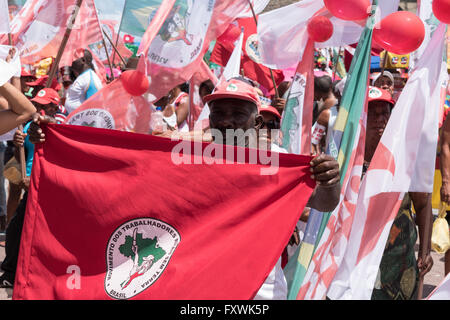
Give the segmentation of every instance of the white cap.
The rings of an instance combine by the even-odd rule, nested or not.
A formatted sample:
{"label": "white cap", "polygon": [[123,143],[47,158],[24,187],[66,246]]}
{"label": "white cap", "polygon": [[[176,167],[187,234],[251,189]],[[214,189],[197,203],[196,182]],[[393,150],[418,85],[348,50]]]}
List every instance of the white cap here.
{"label": "white cap", "polygon": [[393,84],[394,82],[394,76],[388,71],[384,71],[382,75],[381,73],[374,79],[373,83],[374,83],[382,76],[387,76],[392,82]]}

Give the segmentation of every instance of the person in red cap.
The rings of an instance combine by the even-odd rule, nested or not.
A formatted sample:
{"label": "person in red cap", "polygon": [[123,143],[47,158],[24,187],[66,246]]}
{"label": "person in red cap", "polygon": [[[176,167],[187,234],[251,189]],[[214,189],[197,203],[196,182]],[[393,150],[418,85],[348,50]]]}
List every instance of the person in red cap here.
{"label": "person in red cap", "polygon": [[32,83],[38,79],[32,74],[28,71],[26,69],[22,68],[20,81],[21,83],[21,89],[23,94],[31,99],[33,97],[32,95],[32,91],[35,89],[31,90],[29,89],[33,89],[28,85],[28,83]]}
{"label": "person in red cap", "polygon": [[[33,88],[33,92],[31,92],[32,97],[34,98],[38,92],[46,87],[49,76],[45,75],[32,82],[27,82],[26,85]],[[61,86],[55,77],[52,81],[50,88],[54,89],[55,91],[59,91],[61,88]]]}
{"label": "person in red cap", "polygon": [[[429,249],[426,254],[426,258],[422,260],[422,252],[419,252],[419,259],[415,259],[415,246],[417,239],[416,225],[418,226],[421,242],[424,241],[424,235],[425,223],[427,219],[432,219],[431,204],[431,194],[408,192],[405,196],[400,208],[391,228],[380,265],[376,282],[372,294],[372,300],[406,300],[415,299],[417,292],[419,277],[424,275],[431,270],[433,263]],[[395,103],[389,91],[374,87],[369,87],[368,95],[368,108],[365,151],[364,158],[363,175],[367,171],[375,151],[387,125]],[[416,220],[413,219],[411,203],[413,204],[416,212]]]}
{"label": "person in red cap", "polygon": [[[258,113],[261,108],[260,100],[254,87],[243,78],[236,78],[222,82],[211,95],[206,96],[204,100],[210,106],[210,126],[212,130],[222,134],[222,137],[227,137],[227,130],[231,129],[235,131],[240,129],[244,131],[255,129],[256,133],[265,126],[264,116]],[[339,201],[340,190],[339,175],[339,167],[337,162],[333,157],[323,154],[312,160],[311,165],[312,176],[318,183],[311,197],[308,202],[307,206],[318,210],[324,212],[332,211],[337,205]],[[287,284],[281,266],[281,256],[278,262],[255,297],[256,300],[263,299],[270,299],[283,300],[287,299]],[[247,147],[253,143],[247,135],[245,139],[236,138],[231,141],[227,139],[226,144],[243,145]],[[217,139],[217,135],[213,134],[215,143],[224,143],[223,139]]]}
{"label": "person in red cap", "polygon": [[274,146],[276,148],[277,144],[271,142],[277,138],[272,136],[273,130],[280,130],[281,116],[277,109],[274,106],[262,104],[259,110],[259,114],[263,116],[263,122],[262,129],[267,129],[267,136],[268,142],[272,145],[271,148],[274,151],[280,152],[278,150],[274,150]]}

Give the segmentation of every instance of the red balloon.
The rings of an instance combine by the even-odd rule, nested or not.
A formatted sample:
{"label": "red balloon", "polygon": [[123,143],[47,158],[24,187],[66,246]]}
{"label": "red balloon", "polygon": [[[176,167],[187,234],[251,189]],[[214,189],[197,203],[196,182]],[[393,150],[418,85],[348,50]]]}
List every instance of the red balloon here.
{"label": "red balloon", "polygon": [[123,72],[120,78],[122,82],[124,89],[130,94],[134,96],[140,96],[146,93],[149,88],[149,81],[147,77],[141,72],[134,70],[128,70]]}
{"label": "red balloon", "polygon": [[418,49],[422,43],[425,37],[425,27],[419,16],[407,11],[399,11],[391,14],[386,17],[374,27],[373,38],[375,42],[386,50],[395,54],[403,55],[408,54]]}
{"label": "red balloon", "polygon": [[325,5],[328,10],[336,17],[340,19],[350,21],[363,20],[367,18],[371,12],[371,5],[370,0],[324,0]]}
{"label": "red balloon", "polygon": [[432,6],[433,12],[436,18],[442,22],[446,24],[450,24],[450,0],[433,0]]}
{"label": "red balloon", "polygon": [[316,42],[324,42],[330,39],[333,34],[334,27],[330,20],[324,16],[316,16],[309,21],[307,26],[307,30],[310,38]]}

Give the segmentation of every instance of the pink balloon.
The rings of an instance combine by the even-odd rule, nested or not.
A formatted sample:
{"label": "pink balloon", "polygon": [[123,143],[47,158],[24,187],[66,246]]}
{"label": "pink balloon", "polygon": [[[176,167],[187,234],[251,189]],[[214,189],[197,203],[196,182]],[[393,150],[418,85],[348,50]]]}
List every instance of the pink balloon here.
{"label": "pink balloon", "polygon": [[316,42],[324,42],[330,39],[333,34],[334,27],[330,20],[324,16],[316,16],[309,21],[307,26],[307,30],[310,38]]}
{"label": "pink balloon", "polygon": [[124,89],[130,94],[134,96],[140,96],[146,93],[149,88],[149,81],[147,77],[142,73],[138,71],[134,70],[128,70],[123,72],[120,78],[122,82]]}
{"label": "pink balloon", "polygon": [[375,26],[373,34],[373,40],[384,49],[395,54],[403,55],[408,54],[418,49],[422,43],[425,37],[425,27],[419,16],[407,11],[399,11],[391,14],[386,17],[379,23]]}
{"label": "pink balloon", "polygon": [[446,24],[450,24],[450,0],[433,0],[432,8],[434,14],[437,19]]}
{"label": "pink balloon", "polygon": [[328,10],[336,17],[343,20],[352,21],[362,20],[367,19],[370,13],[371,5],[370,0],[324,0],[325,5]]}

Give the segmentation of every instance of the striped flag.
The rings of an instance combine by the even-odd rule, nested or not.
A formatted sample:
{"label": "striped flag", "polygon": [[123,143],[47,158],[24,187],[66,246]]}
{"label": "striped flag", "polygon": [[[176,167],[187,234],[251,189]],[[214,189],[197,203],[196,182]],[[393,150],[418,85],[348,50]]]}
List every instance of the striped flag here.
{"label": "striped flag", "polygon": [[[289,299],[321,299],[332,279],[329,275],[336,271],[339,261],[339,244],[346,241],[348,237],[353,218],[360,178],[362,172],[363,156],[365,136],[365,114],[364,109],[367,104],[367,93],[370,63],[374,16],[368,20],[360,40],[348,76],[337,120],[334,129],[334,134],[331,138],[326,152],[337,159],[340,167],[341,179],[341,201],[332,213],[323,213],[313,209],[310,214],[304,238],[298,250],[298,261],[291,260],[291,266],[296,263],[299,270],[295,274],[289,289]],[[332,254],[328,254],[333,249]]]}
{"label": "striped flag", "polygon": [[[302,57],[308,38],[307,25],[310,18],[316,14],[328,16],[333,24],[334,30],[333,36],[327,42],[316,43],[316,48],[337,47],[357,43],[364,29],[365,21],[345,21],[332,16],[325,7],[323,0],[304,0],[260,15],[258,26],[258,37],[260,53],[263,65],[273,69],[285,69],[296,65]],[[395,11],[397,11],[399,0],[378,0],[380,11],[375,14],[376,19],[380,19]]]}
{"label": "striped flag", "polygon": [[204,54],[208,50],[210,42],[224,32],[228,26],[243,10],[248,3],[247,0],[241,0],[175,1],[163,1],[144,36],[138,51],[138,55],[143,55],[137,69],[150,77],[150,89],[151,99],[157,100],[178,84],[188,81],[198,69]]}
{"label": "striped flag", "polygon": [[440,24],[404,89],[393,111],[387,126],[375,152],[369,168],[362,182],[356,207],[356,212],[347,247],[341,264],[328,291],[328,296],[332,299],[370,299],[388,236],[393,222],[396,216],[405,192],[419,192],[432,193],[435,159],[429,155],[435,155],[438,136],[438,114],[440,99],[441,84],[448,78],[446,66],[443,60],[445,32],[445,24]]}

